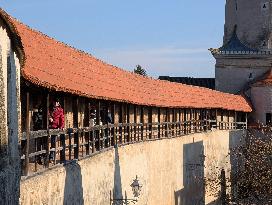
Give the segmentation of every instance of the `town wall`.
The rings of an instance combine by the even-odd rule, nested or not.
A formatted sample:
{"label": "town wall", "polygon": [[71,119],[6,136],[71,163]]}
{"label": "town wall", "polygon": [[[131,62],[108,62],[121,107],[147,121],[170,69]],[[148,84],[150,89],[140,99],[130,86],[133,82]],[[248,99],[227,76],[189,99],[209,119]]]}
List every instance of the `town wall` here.
{"label": "town wall", "polygon": [[241,57],[235,56],[230,57],[224,56],[215,56],[216,60],[215,73],[215,84],[216,90],[235,94],[244,89],[247,84],[253,79],[255,79],[261,76],[271,68],[271,61],[268,57],[256,56],[250,56],[248,53],[248,56]]}
{"label": "town wall", "polygon": [[15,49],[16,45],[12,44],[10,38],[10,31],[8,30],[4,21],[0,18],[0,204],[18,204],[20,171],[20,162],[18,144],[20,139],[19,134],[21,130],[20,124],[21,120],[20,115],[21,106],[20,101],[20,65],[17,50]]}
{"label": "town wall", "polygon": [[[205,204],[215,204],[215,196],[210,193],[210,187],[203,187],[204,176],[208,179],[218,179],[222,167],[227,171],[227,178],[233,167],[231,158],[228,154],[232,148],[239,144],[244,131],[213,131],[174,138],[149,141],[113,148],[82,160],[68,163],[64,166],[60,165],[38,174],[34,176],[22,179],[21,184],[21,195],[20,200],[21,204],[81,204],[104,205],[110,204],[110,191],[115,189],[114,196],[125,198],[125,191],[129,199],[133,196],[130,185],[137,175],[142,187],[141,194],[137,203],[139,205],[183,205],[200,204],[205,198]],[[211,192],[216,193],[213,188]]]}

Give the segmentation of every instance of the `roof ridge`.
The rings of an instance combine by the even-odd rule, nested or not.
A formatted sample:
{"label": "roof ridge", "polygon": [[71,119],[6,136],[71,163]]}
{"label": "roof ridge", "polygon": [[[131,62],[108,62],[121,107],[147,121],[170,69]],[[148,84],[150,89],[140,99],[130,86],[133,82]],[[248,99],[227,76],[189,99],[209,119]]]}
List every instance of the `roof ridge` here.
{"label": "roof ridge", "polygon": [[[176,107],[183,108],[187,107],[210,108],[214,108],[243,111],[247,112],[252,111],[250,107],[242,96],[234,95],[212,90],[212,89],[155,79],[151,77],[142,76],[110,64],[103,61],[84,51],[80,50],[32,28],[7,14],[5,11],[1,10],[0,15],[14,31],[12,30],[19,38],[24,54],[23,58],[22,73],[23,77],[36,85],[44,87],[53,90],[67,92],[92,98],[112,100],[116,101],[148,106],[167,107]],[[227,99],[223,100],[224,96]],[[236,103],[229,103],[231,101]]]}

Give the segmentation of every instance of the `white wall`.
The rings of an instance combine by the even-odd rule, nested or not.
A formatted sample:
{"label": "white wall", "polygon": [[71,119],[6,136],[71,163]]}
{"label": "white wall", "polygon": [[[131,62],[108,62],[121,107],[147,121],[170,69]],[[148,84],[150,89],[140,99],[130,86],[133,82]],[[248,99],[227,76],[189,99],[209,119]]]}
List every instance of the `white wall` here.
{"label": "white wall", "polygon": [[20,127],[20,66],[18,57],[15,52],[13,43],[9,37],[9,32],[2,20],[0,19],[0,67],[0,147],[1,151],[0,158],[0,204],[18,204],[20,172],[20,160],[18,147]]}
{"label": "white wall", "polygon": [[[59,166],[41,173],[36,176],[23,179],[21,183],[21,204],[79,204],[108,205],[110,197],[109,192],[115,187],[116,193],[116,197],[123,197],[126,190],[129,198],[133,197],[130,185],[137,174],[143,187],[137,205],[190,205],[198,203],[202,200],[204,195],[203,182],[204,175],[210,179],[218,178],[221,168],[225,168],[228,177],[233,166],[230,158],[228,154],[231,148],[240,143],[240,139],[242,135],[242,131],[214,131],[206,133],[184,136],[177,138],[159,140],[133,144],[113,149],[86,159],[82,160],[77,163],[64,166]],[[210,188],[206,186],[205,201],[206,205],[211,202],[216,198],[209,192]]]}
{"label": "white wall", "polygon": [[252,114],[256,122],[260,122],[261,123],[266,124],[266,113],[272,113],[272,87],[270,86],[266,86],[268,87],[255,87],[251,88],[251,100],[254,107],[254,110]]}

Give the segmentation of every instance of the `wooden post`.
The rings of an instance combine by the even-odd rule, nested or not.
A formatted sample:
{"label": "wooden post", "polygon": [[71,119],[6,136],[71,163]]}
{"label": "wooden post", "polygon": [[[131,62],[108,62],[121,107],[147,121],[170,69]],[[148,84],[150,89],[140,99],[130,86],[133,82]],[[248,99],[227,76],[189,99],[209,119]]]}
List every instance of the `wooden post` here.
{"label": "wooden post", "polygon": [[149,139],[152,139],[153,137],[153,125],[152,112],[153,110],[151,106],[149,109],[149,115],[148,116],[150,125],[149,123]]}
{"label": "wooden post", "polygon": [[26,96],[27,100],[26,98],[26,145],[25,160],[24,175],[26,176],[28,175],[29,167],[29,152],[30,136],[30,121],[29,117],[30,119],[29,110],[29,91],[27,91]]}
{"label": "wooden post", "polygon": [[78,129],[77,130],[74,134],[74,144],[76,144],[76,146],[74,148],[74,158],[77,159],[78,159],[79,155],[79,151],[80,147],[79,142],[80,133],[78,123],[78,97],[76,97],[74,107],[74,111],[73,109],[75,119],[74,120],[74,127]]}
{"label": "wooden post", "polygon": [[234,129],[237,129],[237,113],[238,112],[234,111],[235,112],[234,121]]}
{"label": "wooden post", "polygon": [[172,124],[173,122],[172,127],[172,136],[174,136],[175,138],[176,134],[176,112],[175,108],[173,108],[172,113],[173,117],[172,118]]}
{"label": "wooden post", "polygon": [[[100,126],[101,122],[101,118],[100,113],[101,104],[100,100],[97,100],[96,113],[96,124]],[[100,130],[97,130],[96,132],[98,142],[97,149],[98,150],[102,149],[101,148],[101,141]]]}
{"label": "wooden post", "polygon": [[49,125],[49,105],[50,101],[49,103],[50,94],[48,93],[47,92],[46,101],[46,125],[47,133],[46,148],[46,152],[45,167],[47,168],[49,167],[49,163],[50,147],[50,140]]}
{"label": "wooden post", "polygon": [[179,136],[181,136],[181,120],[182,122],[181,117],[181,109],[179,109],[179,125],[178,123],[179,131]]}
{"label": "wooden post", "polygon": [[166,128],[166,137],[169,137],[169,127],[170,119],[169,112],[169,108],[167,108],[166,111],[166,117],[167,121]]}
{"label": "wooden post", "polygon": [[158,111],[158,124],[159,122],[158,129],[158,138],[161,138],[161,127],[160,122],[161,124],[161,118],[160,120],[161,116],[161,109],[159,106]]}
{"label": "wooden post", "polygon": [[137,141],[137,107],[138,106],[134,105],[134,141]]}
{"label": "wooden post", "polygon": [[116,106],[114,102],[112,106],[112,111],[113,115],[112,119],[114,127],[113,128],[113,146],[117,146],[116,130],[115,125],[115,118]]}
{"label": "wooden post", "polygon": [[123,115],[123,105],[121,102],[119,105],[120,116],[119,117],[119,123],[122,123],[122,126],[120,127],[119,128],[119,141],[122,145],[124,138],[123,140],[123,122],[124,124]]}
{"label": "wooden post", "polygon": [[141,124],[142,122],[141,131],[141,139],[143,142],[144,136],[144,110],[142,109],[144,109],[142,105],[141,108]]}
{"label": "wooden post", "polygon": [[130,104],[127,104],[126,109],[127,107],[127,122],[128,126],[127,127],[127,134],[128,134],[127,138],[127,142],[131,142],[132,140],[131,141],[131,136],[130,121]]}
{"label": "wooden post", "polygon": [[247,129],[248,119],[248,115],[249,114],[245,113],[246,117],[245,115],[245,122],[246,124],[244,129]]}
{"label": "wooden post", "polygon": [[[216,123],[216,130],[218,127],[218,119],[217,121],[218,117],[218,111],[219,110],[215,109]],[[220,126],[219,127],[220,129]]]}

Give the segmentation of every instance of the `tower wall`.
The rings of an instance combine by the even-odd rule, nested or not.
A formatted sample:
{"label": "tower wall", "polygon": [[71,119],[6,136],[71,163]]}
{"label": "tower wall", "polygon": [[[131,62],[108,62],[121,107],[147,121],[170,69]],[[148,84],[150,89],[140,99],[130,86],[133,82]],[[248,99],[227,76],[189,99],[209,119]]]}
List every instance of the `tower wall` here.
{"label": "tower wall", "polygon": [[20,67],[19,60],[14,48],[14,42],[11,42],[9,30],[4,22],[0,18],[0,204],[9,204],[13,205],[19,204],[19,196],[20,170],[20,158],[18,146],[19,142],[20,124],[20,110],[21,112],[20,103]]}
{"label": "tower wall", "polygon": [[272,38],[271,34],[272,26],[271,28],[272,3],[267,0],[227,0],[226,2],[225,15],[224,44],[229,40],[233,32],[234,26],[237,25],[237,34],[239,39],[246,45],[252,48],[263,49],[272,48]]}
{"label": "tower wall", "polygon": [[216,60],[215,75],[215,88],[220,91],[234,94],[240,91],[246,87],[247,83],[251,80],[258,78],[271,68],[271,60],[269,56],[256,56],[248,54],[250,55],[236,56],[219,55],[217,56],[215,55]]}
{"label": "tower wall", "polygon": [[272,88],[271,86],[257,87],[256,86],[251,89],[251,100],[253,107],[254,105],[254,110],[252,114],[251,114],[254,119],[255,122],[266,124],[266,113],[271,113],[272,107]]}

